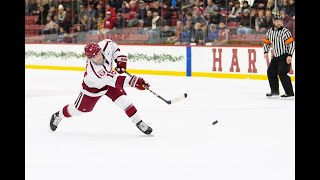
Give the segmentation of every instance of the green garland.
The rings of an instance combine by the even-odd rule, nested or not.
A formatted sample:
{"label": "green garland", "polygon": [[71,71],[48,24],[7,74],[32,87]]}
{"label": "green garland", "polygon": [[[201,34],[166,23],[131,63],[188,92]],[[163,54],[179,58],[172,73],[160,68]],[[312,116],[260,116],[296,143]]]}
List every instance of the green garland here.
{"label": "green garland", "polygon": [[36,51],[25,51],[25,58],[32,57],[40,57],[45,58],[58,57],[62,59],[77,58],[77,59],[81,58],[85,58],[85,54],[83,53],[77,53],[69,51],[62,52],[46,51],[34,52]]}
{"label": "green garland", "polygon": [[152,61],[157,63],[166,62],[172,62],[181,61],[183,58],[183,56],[173,56],[169,54],[154,54],[150,56],[149,56],[145,54],[138,53],[132,54],[129,53],[128,55],[128,59],[133,62],[138,61]]}
{"label": "green garland", "polygon": [[[175,56],[168,54],[154,54],[149,56],[149,55],[139,53],[135,53],[133,54],[129,53],[128,55],[128,59],[133,62],[140,61],[152,61],[157,63],[166,62],[172,62],[181,61],[183,60],[183,56]],[[62,59],[68,59],[72,58],[81,59],[85,59],[85,54],[83,53],[77,53],[70,51],[59,52],[51,51],[42,51],[38,52],[32,51],[25,51],[25,58],[36,57],[40,57],[44,59],[46,59],[54,57],[58,57]]]}

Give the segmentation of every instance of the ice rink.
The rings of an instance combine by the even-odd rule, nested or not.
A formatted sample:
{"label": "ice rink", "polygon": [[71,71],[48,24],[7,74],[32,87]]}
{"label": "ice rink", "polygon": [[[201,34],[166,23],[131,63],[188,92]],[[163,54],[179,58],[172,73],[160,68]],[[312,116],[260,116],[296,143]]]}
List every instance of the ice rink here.
{"label": "ice rink", "polygon": [[[168,99],[184,93],[188,94],[188,98],[169,106],[148,91],[141,91],[131,88],[126,88],[127,93],[145,121],[153,128],[154,137],[147,136],[140,132],[123,111],[116,106],[106,97],[100,98],[93,111],[84,115],[62,120],[57,130],[53,133],[49,133],[48,128],[51,115],[67,104],[74,102],[78,96],[84,72],[71,71],[37,70],[26,69],[25,73],[26,83],[25,91],[26,101],[25,152],[26,180],[180,180],[295,180],[295,100],[266,99],[265,95],[269,90],[268,81],[262,80],[221,79],[211,78],[140,75],[150,83],[152,90]],[[220,121],[215,125],[211,125],[214,120]],[[280,94],[284,93],[280,83]]]}

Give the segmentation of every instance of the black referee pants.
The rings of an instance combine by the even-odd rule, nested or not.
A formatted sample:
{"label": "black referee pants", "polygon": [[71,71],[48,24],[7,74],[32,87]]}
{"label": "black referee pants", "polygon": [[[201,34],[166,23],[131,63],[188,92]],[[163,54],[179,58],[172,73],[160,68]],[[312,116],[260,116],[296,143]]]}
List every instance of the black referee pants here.
{"label": "black referee pants", "polygon": [[279,93],[279,86],[278,75],[279,77],[285,92],[288,95],[294,95],[291,79],[288,75],[288,74],[290,70],[291,63],[289,64],[286,63],[287,54],[285,54],[278,57],[274,57],[272,58],[267,70],[267,74],[269,83],[271,89],[271,93]]}

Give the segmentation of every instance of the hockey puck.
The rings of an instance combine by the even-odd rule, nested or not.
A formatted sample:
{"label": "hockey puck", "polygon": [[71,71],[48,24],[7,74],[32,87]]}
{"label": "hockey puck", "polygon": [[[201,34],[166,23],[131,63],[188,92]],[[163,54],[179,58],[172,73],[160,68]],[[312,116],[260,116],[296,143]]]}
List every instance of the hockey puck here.
{"label": "hockey puck", "polygon": [[212,125],[216,125],[214,124],[218,123],[218,120],[214,120],[216,121],[212,122]]}

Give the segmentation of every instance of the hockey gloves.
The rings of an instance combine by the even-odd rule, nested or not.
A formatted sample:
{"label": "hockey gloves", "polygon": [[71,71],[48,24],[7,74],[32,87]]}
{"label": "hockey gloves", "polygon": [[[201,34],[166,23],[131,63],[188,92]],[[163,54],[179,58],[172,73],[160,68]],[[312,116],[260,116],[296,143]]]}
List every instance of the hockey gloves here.
{"label": "hockey gloves", "polygon": [[127,62],[127,57],[125,56],[120,56],[116,59],[116,63],[117,65],[115,69],[119,74],[125,73],[123,72],[126,70]]}
{"label": "hockey gloves", "polygon": [[129,84],[131,87],[135,87],[136,89],[143,90],[148,89],[150,87],[149,83],[146,82],[143,78],[135,76],[134,74],[129,82]]}

